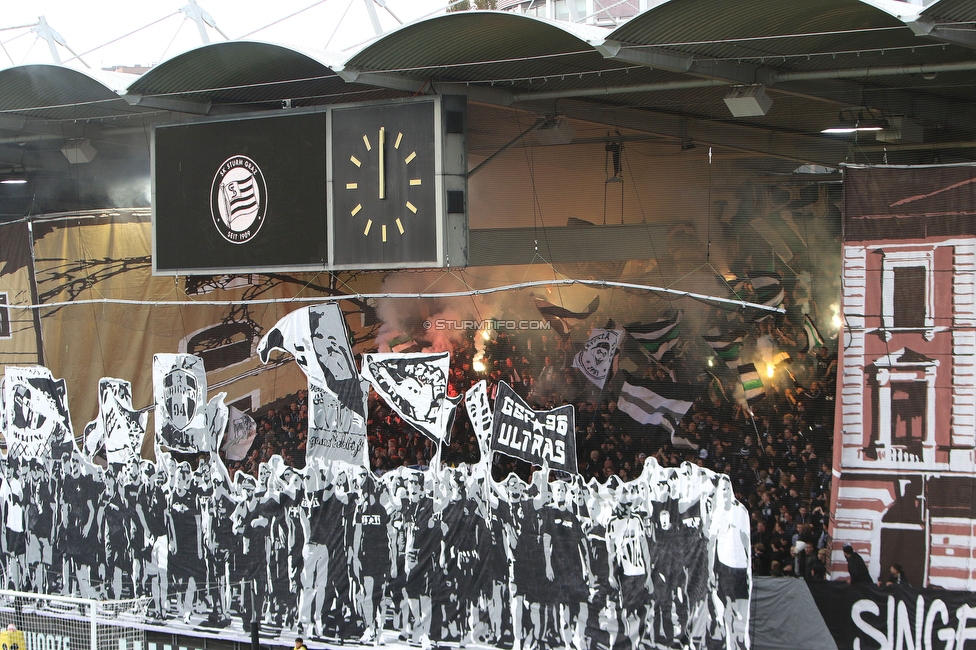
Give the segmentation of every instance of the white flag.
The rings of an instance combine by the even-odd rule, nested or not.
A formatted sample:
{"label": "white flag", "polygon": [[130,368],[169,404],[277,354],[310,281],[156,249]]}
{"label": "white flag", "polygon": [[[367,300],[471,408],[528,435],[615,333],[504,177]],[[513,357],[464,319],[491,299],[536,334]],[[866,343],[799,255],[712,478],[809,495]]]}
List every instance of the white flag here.
{"label": "white flag", "polygon": [[126,464],[131,460],[139,458],[148,418],[148,412],[139,412],[133,408],[131,385],[128,381],[111,378],[102,378],[99,382],[99,412],[97,417],[85,427],[84,448],[89,457],[93,457],[103,448],[108,464]]}
{"label": "white flag", "polygon": [[207,402],[207,381],[203,360],[198,356],[187,354],[155,354],[153,360],[153,377],[155,412],[155,430],[158,443],[172,451],[184,453],[213,452],[219,448],[227,422],[228,410],[223,401],[226,395],[223,391]]}
{"label": "white flag", "polygon": [[596,328],[592,330],[591,336],[582,349],[574,358],[573,367],[578,369],[593,383],[602,390],[610,374],[614,357],[624,330],[616,330]]}
{"label": "white flag", "polygon": [[449,352],[437,353],[377,353],[364,355],[362,373],[381,397],[406,421],[434,440],[448,442],[456,407],[461,397],[449,398],[447,393],[450,358]]}

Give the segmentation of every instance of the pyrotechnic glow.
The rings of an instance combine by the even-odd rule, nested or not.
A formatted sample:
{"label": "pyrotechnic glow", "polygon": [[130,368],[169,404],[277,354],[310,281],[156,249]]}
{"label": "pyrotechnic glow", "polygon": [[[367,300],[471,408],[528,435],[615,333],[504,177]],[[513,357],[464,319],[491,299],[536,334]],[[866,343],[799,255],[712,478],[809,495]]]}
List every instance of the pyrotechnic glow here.
{"label": "pyrotechnic glow", "polygon": [[836,303],[834,303],[829,306],[829,308],[833,313],[831,320],[831,324],[834,329],[839,330],[842,325],[842,321],[839,312],[839,305]]}
{"label": "pyrotechnic glow", "polygon": [[766,371],[767,369],[767,375],[770,379],[774,376],[774,372],[775,368],[772,364],[767,364]]}
{"label": "pyrotechnic glow", "polygon": [[488,329],[484,329],[483,331],[482,329],[482,338],[486,341],[490,340],[491,339],[491,335],[489,330]]}
{"label": "pyrotechnic glow", "polygon": [[707,364],[709,367],[713,367],[713,359],[708,357]]}
{"label": "pyrotechnic glow", "polygon": [[480,359],[474,359],[472,365],[473,368],[476,372],[481,373],[485,372],[486,368],[484,362]]}

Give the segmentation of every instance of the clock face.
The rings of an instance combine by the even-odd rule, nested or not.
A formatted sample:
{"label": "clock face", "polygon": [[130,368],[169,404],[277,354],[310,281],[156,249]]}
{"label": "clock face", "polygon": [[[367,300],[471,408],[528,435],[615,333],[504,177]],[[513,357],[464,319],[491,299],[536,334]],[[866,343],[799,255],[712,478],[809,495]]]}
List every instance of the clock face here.
{"label": "clock face", "polygon": [[338,109],[333,112],[333,205],[334,261],[335,265],[437,264],[437,227],[435,173],[434,102],[419,102]]}

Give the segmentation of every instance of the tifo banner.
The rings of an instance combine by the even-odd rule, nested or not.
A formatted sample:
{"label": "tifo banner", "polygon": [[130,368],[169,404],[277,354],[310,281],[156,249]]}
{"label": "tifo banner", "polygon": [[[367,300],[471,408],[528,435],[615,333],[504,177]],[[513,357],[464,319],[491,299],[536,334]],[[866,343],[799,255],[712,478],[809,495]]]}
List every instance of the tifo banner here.
{"label": "tifo banner", "polygon": [[228,460],[237,461],[242,460],[253,444],[257,435],[256,422],[251,416],[234,407],[229,407],[229,416],[228,435],[221,449]]}
{"label": "tifo banner", "polygon": [[455,410],[460,398],[452,399],[448,397],[447,392],[450,361],[450,352],[432,354],[418,353],[387,353],[367,354],[363,356],[362,375],[368,380],[379,395],[404,419],[434,441],[448,441]]}
{"label": "tifo banner", "polygon": [[344,317],[336,302],[296,310],[283,318],[260,340],[258,353],[262,361],[268,363],[271,350],[278,349],[291,353],[308,378],[309,404],[309,435],[306,452],[306,458],[366,464],[366,430],[365,421],[369,384],[361,377],[354,361]]}
{"label": "tifo banner", "polygon": [[487,390],[487,384],[485,380],[481,380],[472,386],[464,395],[465,407],[475,435],[478,442],[479,450],[482,457],[486,457],[490,451],[490,447],[492,424],[492,412]]}
{"label": "tifo banner", "polygon": [[625,330],[605,329],[597,328],[592,330],[590,337],[584,345],[582,350],[574,358],[573,367],[579,369],[589,381],[602,389],[611,373],[614,359],[620,341]]}
{"label": "tifo banner", "polygon": [[206,373],[202,359],[194,355],[182,354],[156,354],[153,359],[153,376],[155,407],[155,425],[158,444],[172,451],[187,453],[217,451],[226,426],[228,415],[227,406],[223,403],[226,393],[220,393],[208,402]]}
{"label": "tifo banner", "polygon": [[[303,634],[309,641],[374,643],[388,633],[419,645],[474,639],[487,646],[558,645],[549,635],[572,634],[578,647],[597,650],[640,639],[653,647],[698,646],[707,642],[730,648],[748,648],[746,621],[749,615],[748,514],[735,500],[729,478],[687,463],[677,468],[663,468],[650,458],[633,482],[550,481],[538,471],[527,484],[514,475],[497,484],[487,474],[487,462],[422,472],[404,467],[377,477],[359,464],[314,461],[297,471],[276,455],[260,464],[257,480],[247,474],[231,481],[214,453],[194,467],[162,452],[158,461],[105,470],[90,463],[74,448],[66,458],[64,478],[57,480],[37,463],[8,463],[1,493],[6,503],[5,540],[20,542],[7,548],[6,561],[17,588],[46,592],[62,590],[90,597],[147,596],[149,610],[125,612],[126,624],[240,640],[248,637],[254,617],[261,617],[263,634],[285,638]],[[384,609],[389,602],[400,614],[390,631]],[[530,614],[562,611],[561,623]],[[59,602],[57,613],[69,616],[71,607]]]}
{"label": "tifo banner", "polygon": [[47,367],[7,367],[2,387],[6,429],[3,433],[8,445],[8,457],[28,459],[59,458],[62,453],[71,449],[74,444],[67,404],[67,393],[64,380],[55,380]]}
{"label": "tifo banner", "polygon": [[897,562],[913,586],[976,591],[970,548],[976,547],[975,464],[976,456],[976,374],[973,367],[976,330],[976,165],[915,167],[849,167],[845,170],[842,319],[845,324],[839,360],[818,347],[817,364],[838,380],[834,451],[835,488],[832,493],[833,577],[845,578],[849,570],[841,548],[848,543],[862,556],[872,580],[885,579],[892,564]]}
{"label": "tifo banner", "polygon": [[148,412],[140,412],[133,409],[132,402],[131,384],[127,381],[109,378],[103,378],[99,383],[99,413],[97,418],[85,427],[84,449],[91,458],[103,450],[108,464],[125,464],[133,460],[140,460],[140,453],[148,419]]}
{"label": "tifo banner", "polygon": [[575,439],[575,410],[571,404],[547,411],[535,411],[505,382],[500,381],[494,407],[491,450],[524,460],[534,465],[573,473],[577,473]]}
{"label": "tifo banner", "polygon": [[826,624],[839,648],[858,648],[865,650],[904,648],[967,648],[976,638],[976,593],[923,589],[899,585],[885,587],[816,581],[808,581],[807,585]]}

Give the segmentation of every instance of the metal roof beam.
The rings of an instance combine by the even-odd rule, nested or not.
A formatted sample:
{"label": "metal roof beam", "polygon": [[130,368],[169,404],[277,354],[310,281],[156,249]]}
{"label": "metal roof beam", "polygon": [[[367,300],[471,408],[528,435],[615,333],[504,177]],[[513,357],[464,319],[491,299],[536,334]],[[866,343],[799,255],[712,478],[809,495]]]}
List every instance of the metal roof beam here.
{"label": "metal roof beam", "polygon": [[212,104],[208,101],[204,102],[186,99],[176,95],[170,96],[148,96],[135,93],[122,95],[122,98],[131,105],[153,108],[170,111],[202,115],[210,114]]}
{"label": "metal roof beam", "polygon": [[[512,94],[515,102],[573,97],[605,97],[618,94],[640,93],[726,86],[741,83],[764,83],[773,91],[849,106],[867,105],[880,107],[889,113],[928,119],[933,114],[947,127],[967,134],[975,129],[970,117],[976,109],[976,102],[954,102],[923,93],[868,86],[855,80],[883,76],[976,71],[976,60],[934,64],[827,69],[789,72],[767,68],[751,70],[748,66],[696,63],[691,57],[627,48],[624,60],[640,65],[700,76],[704,78],[656,83],[574,89],[546,92],[524,92]],[[705,74],[704,69],[711,69],[711,74]],[[605,52],[614,52],[612,47]],[[828,84],[817,84],[818,80]]]}
{"label": "metal roof beam", "polygon": [[[767,130],[746,125],[691,118],[662,112],[614,107],[579,100],[567,99],[559,102],[559,113],[568,117],[658,135],[680,141],[690,140],[731,149],[796,161],[836,166],[847,157],[849,145],[846,141]],[[551,113],[551,102],[524,102],[520,107],[542,114]]]}
{"label": "metal roof beam", "polygon": [[415,94],[424,90],[425,86],[430,86],[440,94],[447,94],[466,95],[472,101],[503,106],[510,106],[513,101],[513,94],[508,90],[480,85],[472,85],[454,82],[435,82],[429,79],[413,76],[389,73],[378,73],[361,71],[351,67],[340,68],[334,68],[335,73],[346,82],[363,84]]}
{"label": "metal roof beam", "polygon": [[627,47],[616,41],[608,40],[595,47],[605,58],[663,70],[747,85],[761,83],[768,84],[772,82],[768,79],[775,72],[765,68],[723,61],[696,58],[692,56],[661,48]]}
{"label": "metal roof beam", "polygon": [[964,47],[976,50],[976,28],[962,26],[956,27],[939,24],[932,18],[927,16],[921,16],[905,23],[916,36],[927,36]]}
{"label": "metal roof beam", "polygon": [[363,71],[348,66],[343,68],[333,68],[334,72],[347,83],[356,83],[413,93],[421,91],[428,80],[404,75]]}

